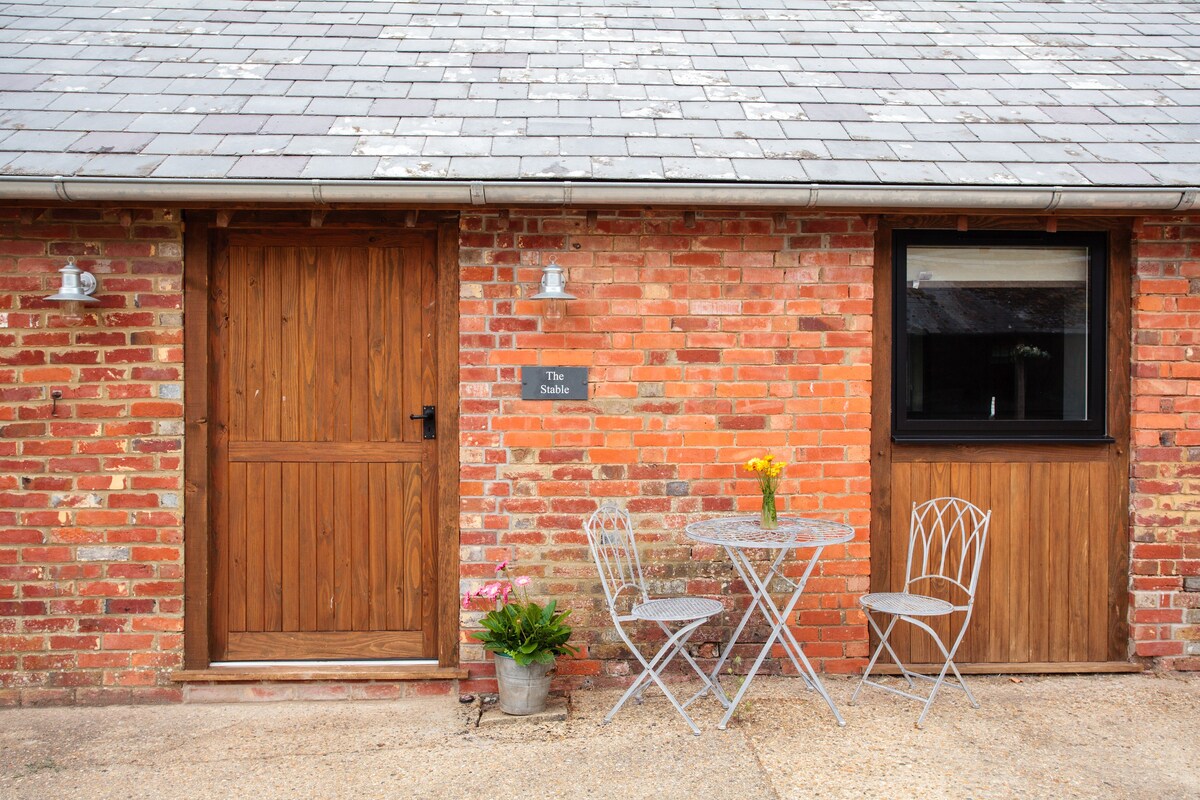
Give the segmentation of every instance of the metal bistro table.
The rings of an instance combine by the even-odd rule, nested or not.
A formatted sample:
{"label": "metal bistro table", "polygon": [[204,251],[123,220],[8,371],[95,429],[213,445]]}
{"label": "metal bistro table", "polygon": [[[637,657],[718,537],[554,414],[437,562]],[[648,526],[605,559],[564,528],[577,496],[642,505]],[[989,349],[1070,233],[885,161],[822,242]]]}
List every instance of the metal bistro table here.
{"label": "metal bistro table", "polygon": [[[815,688],[831,709],[839,725],[845,722],[789,628],[787,623],[824,548],[829,545],[845,543],[853,539],[854,529],[847,525],[828,521],[780,516],[776,530],[766,530],[761,527],[759,515],[716,518],[692,523],[686,526],[686,535],[693,540],[723,547],[751,594],[752,600],[722,653],[711,676],[714,686],[724,695],[717,678],[752,614],[759,608],[772,627],[770,634],[717,728],[724,730],[772,646],[778,638],[808,688]],[[788,553],[802,548],[811,549],[812,554],[800,580],[794,581],[780,574]],[[768,587],[775,578],[792,587],[792,594],[781,612],[771,596]],[[748,551],[757,550],[778,550],[761,578]]]}

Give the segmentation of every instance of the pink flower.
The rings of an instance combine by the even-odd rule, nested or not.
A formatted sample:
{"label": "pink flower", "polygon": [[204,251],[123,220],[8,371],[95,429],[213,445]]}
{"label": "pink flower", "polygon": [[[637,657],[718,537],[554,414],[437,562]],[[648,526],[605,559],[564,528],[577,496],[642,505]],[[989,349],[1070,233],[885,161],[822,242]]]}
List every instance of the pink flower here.
{"label": "pink flower", "polygon": [[502,602],[507,602],[511,592],[513,588],[509,585],[505,585],[501,590],[501,598]]}
{"label": "pink flower", "polygon": [[479,596],[490,599],[494,598],[501,592],[502,584],[498,582],[494,582],[485,585],[485,586],[477,592]]}
{"label": "pink flower", "polygon": [[516,578],[514,582],[516,586],[523,587],[531,583],[532,579],[527,576],[521,576]]}
{"label": "pink flower", "polygon": [[469,610],[471,601],[474,595],[474,593],[468,590],[464,595],[462,603],[462,607]]}
{"label": "pink flower", "polygon": [[495,568],[495,572],[499,573],[500,572],[507,568],[508,564],[508,560],[505,560],[497,564]]}

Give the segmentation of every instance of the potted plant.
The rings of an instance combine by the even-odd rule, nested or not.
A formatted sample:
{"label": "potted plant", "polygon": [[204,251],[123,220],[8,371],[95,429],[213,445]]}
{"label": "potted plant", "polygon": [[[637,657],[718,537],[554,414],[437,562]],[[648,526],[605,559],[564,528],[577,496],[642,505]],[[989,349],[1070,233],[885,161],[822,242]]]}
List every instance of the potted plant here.
{"label": "potted plant", "polygon": [[563,621],[571,611],[557,612],[554,599],[544,607],[529,599],[527,587],[532,580],[526,576],[511,578],[508,571],[508,561],[497,564],[496,572],[500,578],[464,595],[463,608],[470,608],[476,597],[492,601],[495,607],[480,620],[484,630],[471,635],[494,655],[501,711],[513,715],[527,715],[544,710],[550,686],[550,678],[556,656],[578,653],[578,649],[567,643],[572,631]]}

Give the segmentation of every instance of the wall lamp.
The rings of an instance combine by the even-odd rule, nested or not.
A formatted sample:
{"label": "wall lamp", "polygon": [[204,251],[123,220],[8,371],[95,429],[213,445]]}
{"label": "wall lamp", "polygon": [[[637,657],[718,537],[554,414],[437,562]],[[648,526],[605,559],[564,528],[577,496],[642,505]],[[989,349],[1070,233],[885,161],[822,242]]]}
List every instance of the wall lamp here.
{"label": "wall lamp", "polygon": [[68,264],[59,270],[62,276],[61,285],[57,293],[44,299],[51,301],[59,301],[64,303],[63,311],[65,320],[73,321],[83,320],[82,310],[84,305],[99,303],[98,299],[92,297],[97,287],[96,277],[76,266],[74,257],[68,257]]}
{"label": "wall lamp", "polygon": [[566,301],[577,299],[574,295],[565,292],[566,281],[564,271],[552,257],[547,265],[543,267],[539,293],[532,296],[532,299],[542,300],[546,301],[543,306],[543,317],[548,320],[558,320],[564,318],[566,311]]}

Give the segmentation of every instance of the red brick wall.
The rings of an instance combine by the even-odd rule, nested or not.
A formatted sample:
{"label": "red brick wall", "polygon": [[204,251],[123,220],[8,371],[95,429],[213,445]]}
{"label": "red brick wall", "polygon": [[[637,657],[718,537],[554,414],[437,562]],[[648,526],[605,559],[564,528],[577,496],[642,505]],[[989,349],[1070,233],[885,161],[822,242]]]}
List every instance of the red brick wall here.
{"label": "red brick wall", "polygon": [[[690,545],[681,532],[686,522],[719,512],[758,510],[757,487],[737,465],[766,450],[791,463],[780,491],[781,509],[852,523],[860,535],[851,545],[829,549],[813,578],[795,630],[810,657],[828,670],[851,670],[863,664],[867,631],[854,602],[868,585],[869,427],[873,236],[859,216],[801,216],[705,211],[688,220],[678,211],[601,212],[592,224],[583,212],[515,211],[508,215],[464,215],[461,238],[461,341],[462,571],[464,588],[480,584],[499,559],[514,558],[518,572],[536,576],[535,588],[569,606],[586,658],[559,664],[578,683],[604,684],[629,673],[628,654],[612,633],[581,523],[603,500],[616,500],[631,510],[654,590],[724,597],[743,591],[728,560],[714,548]],[[587,366],[591,383],[589,401],[521,401],[520,365]],[[528,300],[551,256],[568,271],[569,291],[579,296],[560,323],[539,319],[540,302]],[[479,676],[490,672],[482,650],[463,634],[462,659]],[[729,630],[708,628],[697,649],[710,656]],[[464,624],[470,628],[478,614],[464,611]]]}
{"label": "red brick wall", "polygon": [[1200,669],[1200,217],[1146,219],[1134,249],[1136,269],[1133,291],[1133,373],[1131,531],[1132,540],[1131,583],[1131,631],[1135,655],[1156,659],[1157,666],[1169,669]]}
{"label": "red brick wall", "polygon": [[[181,664],[182,556],[181,546],[182,432],[181,234],[178,212],[136,211],[122,220],[120,212],[64,208],[52,210],[0,209],[0,705],[144,701],[179,697],[165,673]],[[58,289],[60,269],[69,255],[99,278],[100,307],[79,324],[64,323],[59,304],[40,299]],[[57,389],[63,396],[54,409],[50,393]]]}

